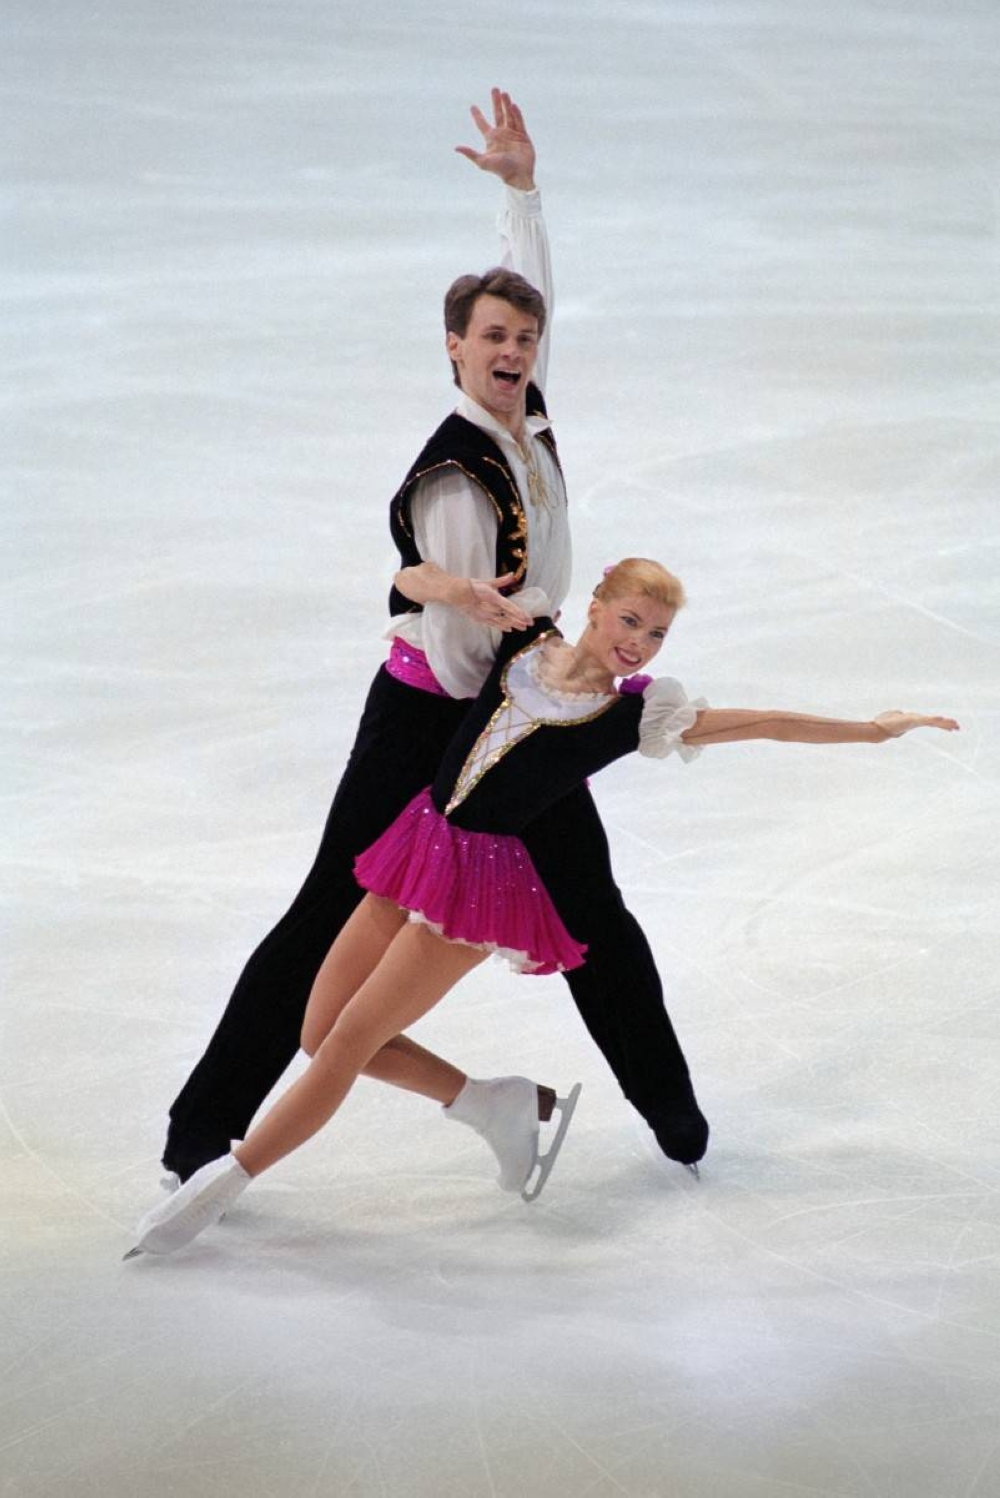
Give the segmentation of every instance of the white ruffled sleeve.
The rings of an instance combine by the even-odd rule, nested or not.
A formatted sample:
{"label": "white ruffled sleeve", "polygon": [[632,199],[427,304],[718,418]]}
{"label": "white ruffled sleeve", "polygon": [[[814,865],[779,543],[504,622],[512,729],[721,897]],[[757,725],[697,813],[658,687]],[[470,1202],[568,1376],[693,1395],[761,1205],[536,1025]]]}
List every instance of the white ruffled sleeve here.
{"label": "white ruffled sleeve", "polygon": [[639,752],[647,757],[664,758],[675,750],[686,763],[701,754],[701,748],[683,742],[681,735],[695,723],[698,711],[709,706],[703,698],[689,700],[680,682],[672,678],[656,678],[643,691],[644,704],[639,729]]}

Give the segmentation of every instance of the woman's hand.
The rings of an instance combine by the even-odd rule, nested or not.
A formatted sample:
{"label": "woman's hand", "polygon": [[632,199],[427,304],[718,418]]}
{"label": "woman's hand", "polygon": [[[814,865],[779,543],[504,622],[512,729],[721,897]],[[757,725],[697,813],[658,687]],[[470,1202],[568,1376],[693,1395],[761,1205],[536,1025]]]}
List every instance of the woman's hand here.
{"label": "woman's hand", "polygon": [[953,718],[904,712],[900,710],[890,710],[877,716],[873,721],[885,737],[899,737],[915,728],[929,727],[951,732],[959,730],[959,724]]}

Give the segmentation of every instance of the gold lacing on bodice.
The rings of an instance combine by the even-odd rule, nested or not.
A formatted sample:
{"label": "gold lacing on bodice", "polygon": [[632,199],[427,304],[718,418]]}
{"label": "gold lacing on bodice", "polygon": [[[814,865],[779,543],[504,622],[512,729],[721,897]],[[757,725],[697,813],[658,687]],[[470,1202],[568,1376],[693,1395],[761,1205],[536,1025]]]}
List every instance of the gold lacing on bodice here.
{"label": "gold lacing on bodice", "polygon": [[492,768],[507,751],[537,728],[539,723],[506,697],[476,742],[457,779],[451,799],[445,809],[446,815],[456,808],[469,794],[488,769]]}
{"label": "gold lacing on bodice", "polygon": [[[508,661],[501,678],[502,701],[477,739],[458,776],[444,815],[449,814],[465,800],[481,779],[506,753],[540,726],[568,727],[591,721],[606,711],[616,699],[616,694],[606,694],[557,692],[543,684],[534,669],[536,662],[530,659],[531,652],[541,652],[548,638],[557,637],[555,631],[547,631]],[[518,701],[510,678],[513,669],[524,657],[527,674],[538,696],[548,701],[556,715],[560,706],[579,706],[585,710],[576,715],[548,716],[531,710],[524,700]]]}

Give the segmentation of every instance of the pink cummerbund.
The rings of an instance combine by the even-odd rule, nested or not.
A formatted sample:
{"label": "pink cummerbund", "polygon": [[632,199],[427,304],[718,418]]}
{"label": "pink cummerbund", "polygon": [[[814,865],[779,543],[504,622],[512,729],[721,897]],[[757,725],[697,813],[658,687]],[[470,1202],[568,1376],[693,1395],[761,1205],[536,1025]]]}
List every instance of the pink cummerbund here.
{"label": "pink cummerbund", "polygon": [[423,651],[396,636],[392,641],[390,653],[386,665],[388,673],[408,686],[439,696],[449,696],[434,674]]}

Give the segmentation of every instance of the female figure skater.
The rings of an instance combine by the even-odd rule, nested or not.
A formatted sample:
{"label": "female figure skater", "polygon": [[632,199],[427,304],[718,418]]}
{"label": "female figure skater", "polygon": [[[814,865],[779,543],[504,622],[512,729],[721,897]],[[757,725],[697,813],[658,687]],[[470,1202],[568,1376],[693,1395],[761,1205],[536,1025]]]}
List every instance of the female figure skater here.
{"label": "female figure skater", "polygon": [[[356,876],[367,894],[330,949],[308,1002],[302,1046],[312,1058],[309,1067],[230,1155],[207,1165],[140,1222],[135,1253],[171,1253],[219,1218],[252,1179],[310,1138],[332,1117],[362,1071],[461,1109],[464,1075],[402,1034],[491,952],[501,953],[519,970],[546,974],[582,963],[585,951],[564,927],[518,835],[534,817],[596,770],[633,750],[661,759],[675,750],[687,761],[707,745],[760,738],[801,743],[878,743],[922,726],[954,731],[959,725],[950,718],[892,711],[863,722],[776,711],[708,708],[701,700],[690,703],[678,681],[637,676],[659,651],[685,596],[680,581],[655,562],[631,557],[607,570],[589,605],[587,627],[575,646],[565,641],[549,617],[538,617],[528,632],[505,635],[499,657],[473,707],[449,746],[436,778],[356,862]],[[539,615],[546,603],[524,592],[517,601]],[[562,1104],[564,1133],[578,1088]]]}

